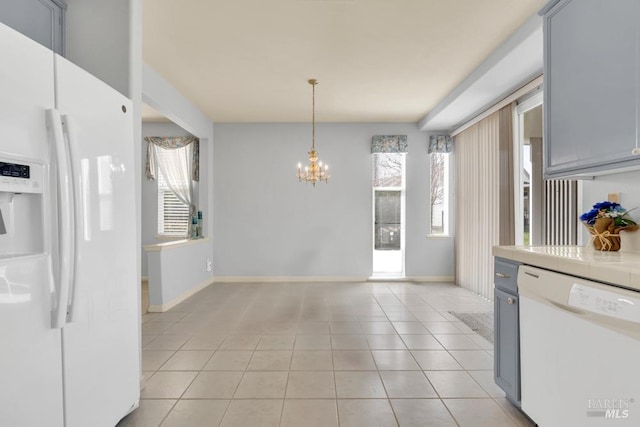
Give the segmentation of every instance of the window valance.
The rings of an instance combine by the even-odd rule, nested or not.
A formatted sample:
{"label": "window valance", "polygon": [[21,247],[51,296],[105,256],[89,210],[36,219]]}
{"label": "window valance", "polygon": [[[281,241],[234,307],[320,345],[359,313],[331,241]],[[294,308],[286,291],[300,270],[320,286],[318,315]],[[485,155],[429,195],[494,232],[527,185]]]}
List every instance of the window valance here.
{"label": "window valance", "polygon": [[372,137],[371,153],[406,153],[408,148],[407,139],[407,135],[376,135]]}
{"label": "window valance", "polygon": [[447,135],[431,135],[428,146],[428,153],[451,153],[453,150],[453,141],[451,137]]}
{"label": "window valance", "polygon": [[153,153],[153,148],[154,146],[169,150],[181,148],[193,143],[192,150],[191,180],[195,181],[199,181],[199,138],[192,136],[184,136],[180,137],[143,137],[147,144],[146,173],[147,180],[155,180],[155,159]]}

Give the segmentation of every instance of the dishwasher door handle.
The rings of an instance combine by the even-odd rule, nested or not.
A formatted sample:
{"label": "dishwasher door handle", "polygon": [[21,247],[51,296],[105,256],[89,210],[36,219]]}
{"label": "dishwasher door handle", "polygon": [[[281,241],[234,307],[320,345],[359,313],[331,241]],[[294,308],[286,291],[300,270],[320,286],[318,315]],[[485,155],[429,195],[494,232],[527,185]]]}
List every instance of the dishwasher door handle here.
{"label": "dishwasher door handle", "polygon": [[499,272],[498,271],[495,275],[500,278],[510,278],[510,275],[503,273]]}
{"label": "dishwasher door handle", "polygon": [[548,302],[557,308],[577,315],[584,315],[587,314],[583,311],[569,306],[555,302],[556,301],[547,300]]}

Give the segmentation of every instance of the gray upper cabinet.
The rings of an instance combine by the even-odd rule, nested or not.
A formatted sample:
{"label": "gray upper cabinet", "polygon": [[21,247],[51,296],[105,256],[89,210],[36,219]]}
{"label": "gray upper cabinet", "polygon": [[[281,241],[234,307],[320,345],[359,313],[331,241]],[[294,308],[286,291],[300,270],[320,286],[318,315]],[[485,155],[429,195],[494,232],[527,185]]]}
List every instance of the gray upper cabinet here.
{"label": "gray upper cabinet", "polygon": [[57,53],[64,56],[65,52],[65,39],[64,35],[66,3],[61,0],[0,0],[0,22],[22,33]]}
{"label": "gray upper cabinet", "polygon": [[544,59],[545,89],[544,93],[545,147],[545,175],[549,178],[593,174],[640,167],[640,155],[635,153],[640,133],[639,119],[639,83],[640,0],[553,0],[541,12],[544,17]]}

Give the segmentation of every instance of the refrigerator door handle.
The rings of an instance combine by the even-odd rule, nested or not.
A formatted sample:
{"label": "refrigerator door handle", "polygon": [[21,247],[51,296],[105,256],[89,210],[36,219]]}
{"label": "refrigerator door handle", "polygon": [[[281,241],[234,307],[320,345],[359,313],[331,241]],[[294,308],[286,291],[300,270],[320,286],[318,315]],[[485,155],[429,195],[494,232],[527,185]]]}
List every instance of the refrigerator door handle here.
{"label": "refrigerator door handle", "polygon": [[58,214],[58,252],[59,264],[58,273],[54,280],[56,287],[56,299],[54,303],[52,315],[52,328],[61,328],[67,323],[67,316],[71,277],[73,273],[73,245],[75,240],[73,222],[73,203],[72,178],[68,153],[65,144],[61,117],[58,111],[50,108],[46,113],[47,125],[50,129],[53,149],[52,161],[55,162],[57,172]]}
{"label": "refrigerator door handle", "polygon": [[[77,258],[78,254],[76,249],[78,244],[77,239],[81,234],[80,222],[81,214],[78,210],[80,204],[75,202],[82,196],[77,190],[72,199],[71,209],[73,209],[72,215],[76,227],[72,230],[73,238],[71,246],[71,255],[70,278],[69,282],[70,286],[69,294],[70,296],[67,308],[67,322],[72,322],[76,321],[76,317],[75,302],[77,301],[78,291],[76,280],[76,274]],[[71,116],[67,115],[62,115],[62,127],[67,140],[68,157],[70,161],[69,166],[69,174],[79,180],[80,175],[78,170],[73,167],[78,164],[75,160],[74,153],[77,153],[77,135],[75,122]],[[75,190],[79,189],[80,185],[75,181],[73,182]]]}

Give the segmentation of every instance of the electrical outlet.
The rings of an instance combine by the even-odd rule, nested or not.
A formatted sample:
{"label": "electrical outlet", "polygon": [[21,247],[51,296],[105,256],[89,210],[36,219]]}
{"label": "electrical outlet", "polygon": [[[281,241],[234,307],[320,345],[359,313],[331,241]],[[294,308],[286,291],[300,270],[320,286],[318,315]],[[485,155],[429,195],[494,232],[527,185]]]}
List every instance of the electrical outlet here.
{"label": "electrical outlet", "polygon": [[206,270],[207,272],[211,272],[213,267],[212,264],[212,260],[209,258],[207,258],[206,263]]}

